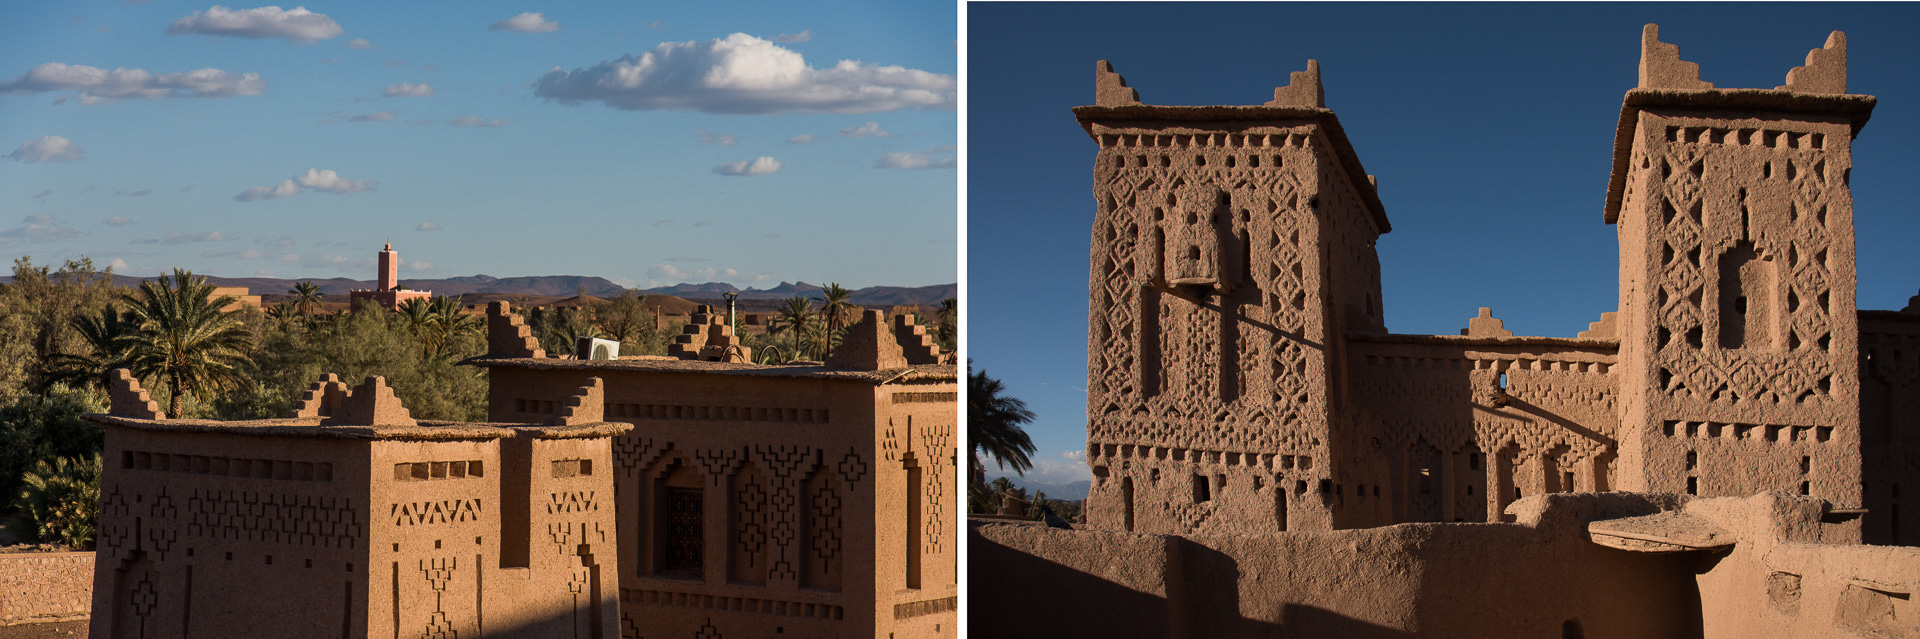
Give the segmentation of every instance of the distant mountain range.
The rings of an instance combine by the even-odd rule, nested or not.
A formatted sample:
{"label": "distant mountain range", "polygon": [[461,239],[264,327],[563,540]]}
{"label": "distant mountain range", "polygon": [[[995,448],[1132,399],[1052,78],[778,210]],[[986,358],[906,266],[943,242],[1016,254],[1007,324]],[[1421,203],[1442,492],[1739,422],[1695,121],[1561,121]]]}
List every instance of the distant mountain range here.
{"label": "distant mountain range", "polygon": [[[1085,499],[1090,491],[1091,480],[1084,480],[1061,484],[1055,483],[1033,481],[1017,476],[1005,476],[1018,488],[1026,489],[1031,496],[1035,491],[1045,492],[1047,498],[1052,500],[1076,501]],[[990,482],[999,477],[989,477],[986,481]]]}
{"label": "distant mountain range", "polygon": [[[803,282],[783,283],[765,290],[752,288],[741,290],[724,283],[686,284],[648,289],[641,292],[671,295],[688,299],[719,299],[727,291],[737,291],[740,299],[780,300],[800,295],[817,300],[824,300],[824,287]],[[937,306],[944,300],[957,297],[957,283],[919,287],[902,287],[876,286],[854,290],[851,302],[861,306],[877,306],[923,304]]]}
{"label": "distant mountain range", "polygon": [[[619,296],[628,289],[601,277],[565,275],[498,278],[486,274],[436,279],[403,279],[399,282],[406,288],[450,296],[473,294],[554,297],[570,297],[580,293],[602,298]],[[769,289],[739,289],[724,283],[687,284],[638,290],[644,294],[663,294],[693,300],[719,300],[725,292],[738,290],[741,300],[777,300],[802,295],[817,300],[824,300],[823,287],[802,282],[782,283]],[[375,287],[375,281],[343,278],[314,279],[240,278],[208,276],[208,281],[217,286],[246,286],[252,294],[284,294],[300,282],[310,282],[329,298],[345,299],[351,290],[366,290]],[[944,300],[957,297],[957,283],[918,287],[874,286],[855,290],[850,302],[863,307],[878,307],[921,304],[938,307]],[[132,287],[149,278],[114,275],[116,286]],[[0,283],[11,283],[10,277],[0,277]]]}

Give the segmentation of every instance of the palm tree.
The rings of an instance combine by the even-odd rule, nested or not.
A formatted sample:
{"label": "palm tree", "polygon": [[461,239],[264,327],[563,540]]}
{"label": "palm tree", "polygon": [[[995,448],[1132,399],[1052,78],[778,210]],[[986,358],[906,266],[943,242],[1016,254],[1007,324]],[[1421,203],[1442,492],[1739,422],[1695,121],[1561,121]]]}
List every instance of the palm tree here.
{"label": "palm tree", "polygon": [[211,391],[243,387],[251,383],[240,371],[252,347],[252,335],[238,314],[221,311],[236,301],[233,296],[212,297],[214,288],[206,279],[176,267],[171,277],[164,276],[141,283],[137,295],[129,294],[125,300],[133,306],[126,317],[137,326],[129,338],[131,342],[129,368],[142,379],[156,377],[165,379],[170,395],[167,414],[178,416],[182,396],[190,391],[201,398]]}
{"label": "palm tree", "polygon": [[421,345],[421,354],[424,358],[436,348],[438,340],[434,330],[431,301],[426,299],[412,298],[399,305],[396,310],[407,329]]}
{"label": "palm tree", "polygon": [[137,326],[112,303],[100,309],[96,316],[74,316],[68,323],[81,337],[89,352],[85,353],[58,353],[49,357],[49,382],[61,382],[76,388],[98,383],[105,388],[113,370],[126,367],[130,356],[130,338]]}
{"label": "palm tree", "polygon": [[[855,308],[849,301],[853,291],[845,288],[837,283],[830,283],[823,291],[826,301],[821,313],[825,316],[827,326],[826,335],[822,342],[822,351],[831,352],[843,337],[841,331],[846,319],[852,314]],[[824,360],[826,356],[823,352],[820,358]]]}
{"label": "palm tree", "polygon": [[935,329],[935,336],[937,341],[945,350],[952,351],[957,348],[955,341],[957,335],[958,311],[956,298],[948,298],[942,302],[937,315],[937,325]]}
{"label": "palm tree", "polygon": [[983,451],[1003,469],[1011,466],[1014,472],[1022,475],[1033,466],[1031,456],[1036,450],[1029,436],[1024,432],[1023,425],[1031,422],[1036,416],[1022,400],[1009,396],[1003,396],[1004,388],[1001,381],[988,377],[983,369],[970,372],[967,413],[969,440],[972,447],[973,480],[979,482],[984,480],[984,468],[979,455]]}
{"label": "palm tree", "polygon": [[466,333],[479,330],[482,324],[478,319],[462,313],[460,304],[455,298],[444,296],[432,297],[428,307],[428,323],[431,335],[431,350],[430,355],[437,358],[444,355],[447,347],[459,336]]}
{"label": "palm tree", "polygon": [[793,334],[793,349],[795,356],[807,350],[802,345],[810,341],[810,335],[814,330],[816,315],[812,309],[812,300],[804,296],[798,295],[785,299],[783,306],[779,308],[778,315],[768,329],[770,334],[777,335],[785,331]]}
{"label": "palm tree", "polygon": [[274,321],[275,325],[281,330],[286,330],[295,320],[300,319],[301,314],[296,310],[297,306],[290,302],[280,302],[266,309],[266,317]]}
{"label": "palm tree", "polygon": [[303,315],[312,315],[320,305],[324,294],[319,291],[318,287],[310,282],[301,282],[288,292],[295,297],[292,301],[294,310]]}

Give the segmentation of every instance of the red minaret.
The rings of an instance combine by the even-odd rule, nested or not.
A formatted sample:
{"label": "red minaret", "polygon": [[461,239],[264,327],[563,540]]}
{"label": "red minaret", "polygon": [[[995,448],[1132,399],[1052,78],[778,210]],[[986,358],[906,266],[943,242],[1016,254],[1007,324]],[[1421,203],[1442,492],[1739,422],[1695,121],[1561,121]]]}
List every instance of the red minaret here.
{"label": "red minaret", "polygon": [[378,279],[376,291],[389,291],[394,289],[398,284],[397,272],[398,262],[397,252],[393,251],[389,242],[379,253],[379,266]]}

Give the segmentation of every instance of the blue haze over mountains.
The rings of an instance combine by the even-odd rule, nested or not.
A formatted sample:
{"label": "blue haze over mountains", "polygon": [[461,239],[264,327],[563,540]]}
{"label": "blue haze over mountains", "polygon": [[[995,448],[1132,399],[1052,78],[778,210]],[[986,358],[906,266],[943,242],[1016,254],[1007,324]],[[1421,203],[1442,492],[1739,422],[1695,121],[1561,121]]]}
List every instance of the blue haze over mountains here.
{"label": "blue haze over mountains", "polygon": [[[602,298],[620,295],[629,289],[602,277],[564,275],[497,278],[486,274],[434,279],[400,279],[402,286],[449,296],[476,294],[570,297],[581,293]],[[737,290],[742,300],[778,300],[801,295],[817,300],[824,300],[823,287],[801,281],[790,283],[784,281],[768,289],[738,289],[726,283],[680,284],[649,289],[634,289],[641,294],[669,295],[687,299],[720,299],[724,292]],[[282,294],[301,282],[312,282],[324,295],[344,299],[350,290],[365,290],[375,287],[375,281],[344,278],[283,279],[279,278],[235,278],[208,276],[207,280],[217,286],[244,286],[253,294]],[[916,287],[871,286],[855,290],[850,301],[859,306],[922,305],[937,306],[943,301],[957,296],[957,283]],[[150,278],[114,275],[115,285],[131,288]],[[0,277],[0,283],[11,283],[11,277]]]}

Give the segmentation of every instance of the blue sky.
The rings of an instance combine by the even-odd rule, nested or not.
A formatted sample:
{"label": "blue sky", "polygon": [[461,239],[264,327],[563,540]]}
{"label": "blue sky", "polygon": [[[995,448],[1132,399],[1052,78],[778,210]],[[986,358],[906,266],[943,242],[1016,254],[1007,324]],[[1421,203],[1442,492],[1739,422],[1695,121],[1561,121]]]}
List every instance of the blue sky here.
{"label": "blue sky", "polygon": [[1635,86],[1642,24],[1660,23],[1662,40],[1679,46],[1682,59],[1700,63],[1701,78],[1723,88],[1773,88],[1835,29],[1849,34],[1849,92],[1878,95],[1880,103],[1854,145],[1853,175],[1861,308],[1901,309],[1920,287],[1920,217],[1915,214],[1920,166],[1920,43],[1910,36],[1920,10],[1911,4],[1346,4],[976,3],[968,6],[968,355],[1040,415],[1029,431],[1039,448],[1038,478],[1047,481],[1083,480],[1087,247],[1093,213],[1091,166],[1096,150],[1068,109],[1093,102],[1094,61],[1109,59],[1148,104],[1260,104],[1311,58],[1320,61],[1326,98],[1379,189],[1394,230],[1379,240],[1388,330],[1413,334],[1456,333],[1484,305],[1519,335],[1571,336],[1617,306],[1616,235],[1601,219],[1613,137],[1623,94]]}
{"label": "blue sky", "polygon": [[402,276],[597,274],[634,287],[714,280],[764,288],[783,280],[911,287],[956,281],[957,16],[952,4],[868,2],[377,2],[321,0],[296,6],[216,5],[209,2],[101,0],[10,4],[0,15],[0,254],[46,263],[82,254],[140,276],[178,266],[224,276],[372,278],[374,253],[389,240],[403,256]]}

